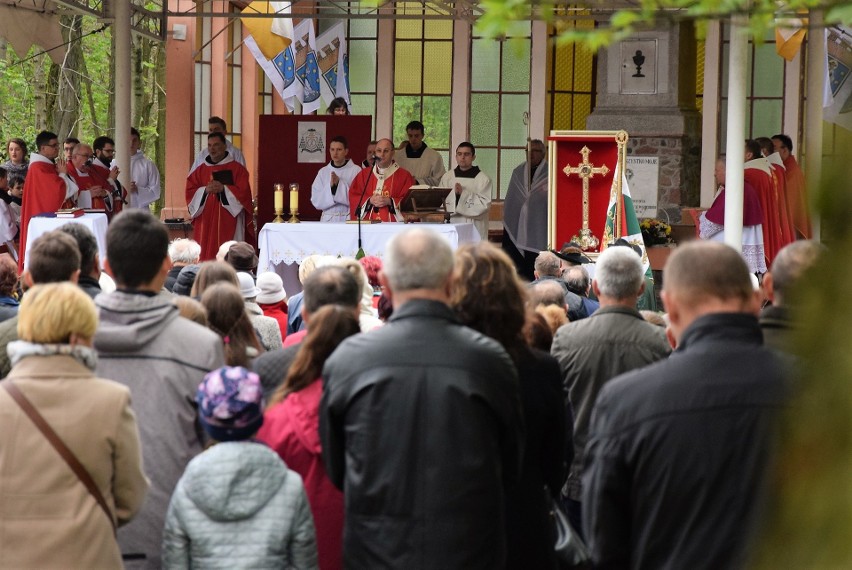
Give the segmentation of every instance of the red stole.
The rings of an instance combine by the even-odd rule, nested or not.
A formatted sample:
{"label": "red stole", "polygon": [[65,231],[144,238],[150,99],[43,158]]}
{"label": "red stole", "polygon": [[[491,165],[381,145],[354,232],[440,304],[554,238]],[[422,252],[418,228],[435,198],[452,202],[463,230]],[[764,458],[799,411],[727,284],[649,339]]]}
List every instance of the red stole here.
{"label": "red stole", "polygon": [[[350,219],[355,220],[359,217],[355,213],[361,199],[363,219],[368,220],[380,220],[384,222],[394,222],[398,220],[388,206],[378,208],[372,207],[369,203],[369,198],[373,196],[378,183],[377,177],[373,175],[373,168],[365,168],[354,178],[349,188]],[[407,196],[410,189],[416,182],[410,173],[402,168],[398,168],[390,177],[385,179],[382,189],[382,195],[391,199],[394,204],[394,210],[399,214],[398,209]]]}

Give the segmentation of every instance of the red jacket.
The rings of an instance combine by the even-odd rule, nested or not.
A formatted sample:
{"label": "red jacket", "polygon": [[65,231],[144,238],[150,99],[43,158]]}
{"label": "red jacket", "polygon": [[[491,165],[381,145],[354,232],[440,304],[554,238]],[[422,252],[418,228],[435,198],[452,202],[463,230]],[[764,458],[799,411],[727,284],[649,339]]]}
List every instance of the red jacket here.
{"label": "red jacket", "polygon": [[285,339],[287,335],[287,301],[284,300],[277,303],[267,304],[258,303],[263,312],[264,316],[275,318],[278,322],[281,333],[282,339]]}
{"label": "red jacket", "polygon": [[285,400],[267,410],[264,417],[264,422],[257,436],[279,454],[288,467],[301,475],[314,518],[320,570],[342,569],[342,537],[344,517],[344,501],[342,492],[334,486],[328,477],[321,455],[321,444],[319,434],[319,407],[322,394],[322,383],[319,379],[299,392],[289,394]]}

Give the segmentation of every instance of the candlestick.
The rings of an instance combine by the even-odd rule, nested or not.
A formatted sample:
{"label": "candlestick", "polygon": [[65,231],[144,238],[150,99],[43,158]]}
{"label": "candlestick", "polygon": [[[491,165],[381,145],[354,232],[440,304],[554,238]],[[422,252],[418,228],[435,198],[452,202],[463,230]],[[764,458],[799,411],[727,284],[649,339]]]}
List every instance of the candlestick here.
{"label": "candlestick", "polygon": [[284,209],[284,191],[282,183],[276,183],[274,186],[274,208],[276,216],[273,221],[275,223],[281,223],[284,221],[282,216]]}
{"label": "candlestick", "polygon": [[291,223],[299,223],[298,215],[299,193],[299,183],[290,183],[289,187],[290,191],[290,210],[291,216],[288,222]]}

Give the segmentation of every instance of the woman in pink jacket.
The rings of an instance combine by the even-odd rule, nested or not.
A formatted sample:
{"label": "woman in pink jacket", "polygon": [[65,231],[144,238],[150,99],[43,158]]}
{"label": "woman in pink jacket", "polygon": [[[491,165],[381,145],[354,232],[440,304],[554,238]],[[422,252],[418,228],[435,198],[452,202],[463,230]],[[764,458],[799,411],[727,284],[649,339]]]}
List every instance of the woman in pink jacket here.
{"label": "woman in pink jacket", "polygon": [[344,514],[343,494],[328,479],[321,455],[321,444],[319,434],[319,407],[322,394],[322,382],[320,376],[324,362],[344,339],[360,332],[358,319],[352,309],[331,305],[322,308],[312,315],[308,333],[288,372],[284,382],[273,395],[264,417],[264,424],[256,436],[279,454],[288,467],[301,475],[314,518],[320,570],[342,569],[342,537]]}

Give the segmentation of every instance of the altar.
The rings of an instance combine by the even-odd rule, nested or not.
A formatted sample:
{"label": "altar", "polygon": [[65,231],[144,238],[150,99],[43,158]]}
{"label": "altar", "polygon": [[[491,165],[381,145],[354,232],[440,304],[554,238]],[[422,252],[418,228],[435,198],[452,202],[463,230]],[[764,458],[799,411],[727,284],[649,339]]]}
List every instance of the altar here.
{"label": "altar", "polygon": [[69,223],[78,223],[87,227],[95,236],[97,242],[100,262],[102,269],[107,258],[106,237],[108,222],[107,216],[102,213],[87,213],[79,217],[63,218],[52,216],[35,216],[30,219],[25,247],[26,256],[24,262],[24,266],[26,270],[29,259],[29,251],[36,239],[45,233],[55,230]]}
{"label": "altar", "polygon": [[[264,225],[258,236],[258,272],[273,271],[281,275],[288,296],[302,290],[298,280],[297,267],[308,255],[327,255],[337,257],[354,257],[358,250],[358,224],[309,222],[294,223],[269,223]],[[369,256],[384,257],[386,243],[396,234],[415,227],[427,228],[443,236],[454,250],[463,244],[480,242],[480,237],[473,224],[423,224],[382,223],[361,225],[362,243],[365,254]]]}

